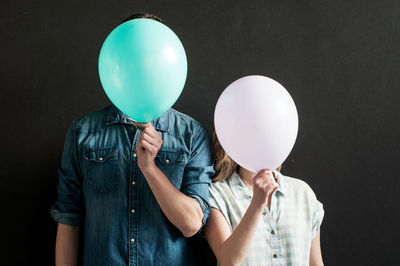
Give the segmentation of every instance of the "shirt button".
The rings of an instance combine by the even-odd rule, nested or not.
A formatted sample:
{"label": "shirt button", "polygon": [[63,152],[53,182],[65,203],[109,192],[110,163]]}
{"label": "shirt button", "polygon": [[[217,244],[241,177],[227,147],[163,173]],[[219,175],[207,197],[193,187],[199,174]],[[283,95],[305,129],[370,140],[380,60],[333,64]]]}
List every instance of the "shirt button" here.
{"label": "shirt button", "polygon": [[168,164],[170,161],[167,159],[164,161]]}
{"label": "shirt button", "polygon": [[103,159],[103,157],[100,157],[99,160],[102,161]]}
{"label": "shirt button", "polygon": [[136,211],[133,209],[130,211],[133,213]]}
{"label": "shirt button", "polygon": [[277,254],[273,254],[273,258],[277,258],[279,256]]}
{"label": "shirt button", "polygon": [[272,229],[271,234],[275,234],[274,229],[273,231]]}
{"label": "shirt button", "polygon": [[132,237],[131,242],[133,243],[135,241]]}
{"label": "shirt button", "polygon": [[265,210],[262,214],[264,217],[266,214]]}
{"label": "shirt button", "polygon": [[132,185],[135,185],[137,183],[134,181],[132,181]]}
{"label": "shirt button", "polygon": [[133,157],[137,157],[137,154],[135,153],[134,152]]}

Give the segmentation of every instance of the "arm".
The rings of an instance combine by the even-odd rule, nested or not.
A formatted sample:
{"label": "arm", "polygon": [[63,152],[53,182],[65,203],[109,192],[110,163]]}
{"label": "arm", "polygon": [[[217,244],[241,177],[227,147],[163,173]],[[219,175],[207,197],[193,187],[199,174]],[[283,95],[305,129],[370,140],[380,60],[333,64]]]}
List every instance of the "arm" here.
{"label": "arm", "polygon": [[231,233],[229,226],[222,213],[218,209],[212,208],[210,214],[205,230],[205,236],[217,259],[221,266],[228,265],[240,265],[245,258],[249,247],[253,238],[263,208],[261,208],[250,205],[237,228]]}
{"label": "arm", "polygon": [[218,210],[214,208],[211,209],[210,214],[205,230],[205,236],[217,259],[221,266],[228,265],[240,265],[245,258],[260,219],[261,214],[271,195],[278,185],[273,178],[272,172],[262,170],[253,178],[253,186],[254,196],[245,214],[237,227],[231,235],[229,226],[222,213]]}
{"label": "arm", "polygon": [[320,229],[318,229],[318,231],[313,240],[312,239],[310,254],[310,266],[321,266],[325,265],[323,263],[321,251],[320,242]]}
{"label": "arm", "polygon": [[154,160],[162,144],[162,139],[158,132],[153,128],[151,124],[142,124],[140,125],[145,128],[140,133],[136,151],[138,159],[138,165],[146,179],[160,207],[170,222],[176,226],[182,233],[185,237],[189,237],[198,232],[202,225],[203,213],[198,203],[192,198],[184,194],[175,188],[161,170],[155,165]]}
{"label": "arm", "polygon": [[185,195],[175,188],[161,170],[154,163],[147,167],[141,169],[160,207],[170,222],[176,226],[182,233],[186,237],[191,237],[201,228],[203,215],[202,211],[198,203],[192,198]]}
{"label": "arm", "polygon": [[61,223],[58,223],[57,235],[56,240],[56,249],[55,254],[56,266],[73,266],[77,265],[78,256],[79,234],[79,227],[75,226],[66,225]]}
{"label": "arm", "polygon": [[58,173],[58,193],[56,202],[51,208],[51,216],[58,224],[55,252],[57,266],[62,265],[77,265],[78,253],[79,231],[79,226],[81,223],[81,207],[82,203],[81,198],[81,182],[76,141],[76,137],[74,124],[73,122],[67,133],[61,164]]}

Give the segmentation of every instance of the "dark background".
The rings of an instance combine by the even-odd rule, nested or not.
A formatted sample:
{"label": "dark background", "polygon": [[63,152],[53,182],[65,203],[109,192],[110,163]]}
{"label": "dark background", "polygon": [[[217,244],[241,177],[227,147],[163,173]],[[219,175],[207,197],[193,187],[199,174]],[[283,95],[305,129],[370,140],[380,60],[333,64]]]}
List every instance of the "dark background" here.
{"label": "dark background", "polygon": [[[34,1],[2,0],[0,7],[1,143],[1,212],[3,253],[1,265],[53,265],[56,224],[50,219],[49,208],[56,198],[57,172],[67,128],[74,118],[109,104],[102,89],[97,72],[97,59],[102,42],[120,20],[137,11],[145,11],[157,14],[174,30],[184,44],[188,58],[188,76],[185,89],[174,108],[195,117],[210,131],[214,108],[219,95],[228,84],[244,75],[261,74],[273,78],[285,86],[291,94],[298,108],[300,123],[298,138],[293,151],[283,166],[285,173],[302,179],[309,183],[324,206],[326,214],[321,229],[322,252],[326,265],[399,265],[399,220],[399,132],[400,38],[399,34],[400,2],[376,0],[350,1],[317,0],[313,1],[256,0],[248,1],[125,1],[85,0],[56,1],[52,0]],[[199,265],[213,264],[212,254],[198,258]],[[196,239],[197,252],[207,252],[205,241]]]}

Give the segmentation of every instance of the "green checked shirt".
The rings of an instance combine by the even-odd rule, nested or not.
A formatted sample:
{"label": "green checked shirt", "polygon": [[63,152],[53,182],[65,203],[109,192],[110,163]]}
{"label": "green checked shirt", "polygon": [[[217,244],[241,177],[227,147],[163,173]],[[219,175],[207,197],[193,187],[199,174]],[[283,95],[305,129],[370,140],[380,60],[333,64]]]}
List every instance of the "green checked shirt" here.
{"label": "green checked shirt", "polygon": [[[296,266],[305,265],[309,265],[309,261],[311,242],[318,230],[322,221],[324,214],[323,206],[317,199],[313,191],[305,182],[298,179],[285,176],[275,170],[274,173],[278,181],[279,186],[273,194],[271,200],[271,207],[270,212],[266,207],[260,217],[259,223],[246,257],[241,265],[292,265]],[[213,183],[210,188],[211,195],[210,200],[211,207],[219,209],[221,211],[233,232],[240,222],[250,204],[252,197],[252,192],[243,183],[238,174],[234,172],[231,177],[221,182]]]}

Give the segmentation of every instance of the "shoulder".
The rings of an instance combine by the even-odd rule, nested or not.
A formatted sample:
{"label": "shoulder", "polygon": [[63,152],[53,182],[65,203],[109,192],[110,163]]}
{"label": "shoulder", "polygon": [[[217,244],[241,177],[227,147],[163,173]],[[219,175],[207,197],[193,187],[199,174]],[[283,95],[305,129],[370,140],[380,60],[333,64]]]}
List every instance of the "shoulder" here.
{"label": "shoulder", "polygon": [[221,181],[215,182],[211,184],[209,189],[210,193],[210,202],[212,206],[220,210],[225,216],[228,212],[228,206],[232,200],[232,192],[229,185],[227,180],[223,180],[225,181]]}
{"label": "shoulder", "polygon": [[210,186],[210,193],[214,198],[222,203],[223,202],[228,205],[235,205],[237,199],[247,198],[248,196],[247,190],[243,187],[240,181],[240,177],[234,172],[231,176],[222,181],[213,182]]}
{"label": "shoulder", "polygon": [[112,107],[112,105],[110,105],[105,107],[86,114],[81,116],[74,120],[74,125],[76,129],[79,133],[85,133],[94,132],[103,129],[106,125],[108,116]]}
{"label": "shoulder", "polygon": [[230,191],[230,187],[228,183],[228,179],[224,179],[226,180],[220,181],[215,182],[210,185],[210,190],[213,194],[217,194],[221,196],[225,194]]}
{"label": "shoulder", "polygon": [[172,108],[170,108],[168,112],[169,112],[169,121],[170,133],[176,135],[180,136],[182,135],[189,134],[193,136],[194,137],[198,136],[200,134],[207,134],[206,130],[204,128],[201,124],[200,122],[188,115],[176,110]]}
{"label": "shoulder", "polygon": [[[283,179],[287,186],[287,198],[286,205],[294,215],[297,213],[298,220],[303,222],[304,226],[306,224],[311,231],[311,239],[313,239],[321,224],[324,214],[323,204],[318,200],[313,190],[307,183],[300,179],[281,175],[282,181]],[[302,222],[299,222],[300,225]]]}
{"label": "shoulder", "polygon": [[307,183],[300,179],[281,175],[281,177],[284,182],[286,186],[287,196],[287,201],[289,205],[293,206],[297,206],[297,208],[302,209],[309,213],[309,217],[313,217],[316,213],[320,216],[323,215],[323,204],[317,199],[316,195],[311,187]]}
{"label": "shoulder", "polygon": [[310,200],[315,200],[316,196],[314,192],[310,186],[304,181],[298,178],[287,176],[280,174],[280,177],[282,181],[285,185],[287,190],[288,190],[289,194],[294,195],[297,197],[301,197]]}
{"label": "shoulder", "polygon": [[218,203],[221,207],[227,205],[225,204],[230,204],[230,203],[234,198],[232,189],[230,184],[229,184],[229,178],[222,181],[215,182],[210,185],[210,194]]}

